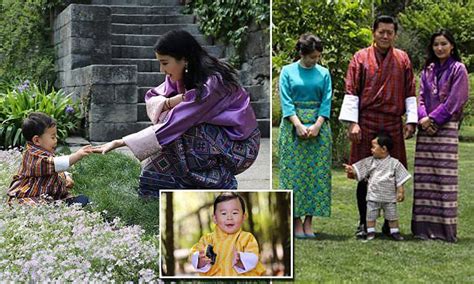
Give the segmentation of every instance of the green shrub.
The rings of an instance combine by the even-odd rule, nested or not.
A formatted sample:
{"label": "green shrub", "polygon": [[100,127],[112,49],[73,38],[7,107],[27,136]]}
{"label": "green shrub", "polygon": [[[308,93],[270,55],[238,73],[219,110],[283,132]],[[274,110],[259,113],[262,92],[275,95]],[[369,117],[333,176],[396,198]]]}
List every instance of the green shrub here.
{"label": "green shrub", "polygon": [[57,123],[58,135],[59,142],[63,142],[68,135],[70,133],[77,129],[81,120],[82,116],[79,106],[73,102],[70,95],[65,95],[62,90],[57,91],[53,88],[50,92],[46,91],[50,88],[47,85],[43,88],[31,83],[28,80],[15,87],[12,87],[4,93],[0,93],[0,148],[14,147],[24,145],[25,141],[21,131],[22,120],[27,117],[29,113],[37,111],[46,113],[55,119]]}
{"label": "green shrub", "polygon": [[188,3],[187,11],[195,13],[198,16],[200,28],[205,35],[222,40],[226,43],[232,44],[237,52],[236,57],[231,60],[234,65],[239,65],[243,49],[247,43],[246,41],[249,27],[253,22],[257,24],[269,25],[269,17],[270,5],[269,1],[263,0],[233,0],[227,1],[221,0],[217,1],[197,0]]}
{"label": "green shrub", "polygon": [[53,8],[63,1],[57,0],[31,0],[25,1],[3,0],[0,9],[0,51],[0,78],[10,81],[20,78],[29,78],[36,82],[53,82],[55,79],[54,62],[54,49],[52,43],[51,17]]}
{"label": "green shrub", "polygon": [[426,48],[428,45],[432,34],[442,28],[446,28],[452,33],[456,40],[463,61],[471,72],[474,70],[474,1],[456,0],[414,0],[406,8],[403,12],[398,15],[403,29],[402,34],[405,33],[411,37],[406,40],[397,42],[399,47],[407,51],[412,58],[415,69],[421,70],[426,53]]}

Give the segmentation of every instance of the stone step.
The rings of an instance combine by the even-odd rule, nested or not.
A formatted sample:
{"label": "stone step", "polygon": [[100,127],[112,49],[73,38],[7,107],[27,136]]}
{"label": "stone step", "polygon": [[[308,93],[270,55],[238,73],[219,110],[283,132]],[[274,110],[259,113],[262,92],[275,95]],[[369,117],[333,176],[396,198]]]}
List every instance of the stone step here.
{"label": "stone step", "polygon": [[145,101],[144,99],[145,95],[150,89],[155,87],[159,85],[158,83],[156,86],[148,87],[138,87],[137,98],[137,102],[140,103],[144,103]]}
{"label": "stone step", "polygon": [[[136,46],[116,45],[112,45],[112,58],[134,58],[151,59],[155,59],[155,54],[154,50],[152,46]],[[224,50],[224,46],[203,46],[204,49],[210,54],[216,57],[222,57]]]}
{"label": "stone step", "polygon": [[134,34],[157,35],[162,35],[172,30],[181,29],[187,31],[192,34],[198,34],[200,33],[198,24],[147,24],[143,25],[127,24],[115,24],[111,23],[111,34]]}
{"label": "stone step", "polygon": [[150,121],[150,120],[147,115],[146,110],[146,104],[144,103],[138,103],[137,106],[137,121]]}
{"label": "stone step", "polygon": [[257,119],[262,119],[269,118],[270,116],[270,103],[267,101],[251,101],[251,105],[255,113]]}
{"label": "stone step", "polygon": [[152,72],[138,72],[137,75],[137,85],[138,87],[145,86],[157,86],[161,84],[165,79],[165,75],[164,73]]}
{"label": "stone step", "polygon": [[258,126],[261,132],[261,137],[265,138],[269,138],[270,136],[270,119],[268,118],[264,118],[266,119],[257,119]]}
{"label": "stone step", "polygon": [[122,5],[141,6],[146,6],[167,5],[181,5],[180,0],[91,0],[91,4],[96,5]]}
{"label": "stone step", "polygon": [[257,101],[266,100],[268,99],[268,95],[265,90],[263,85],[253,85],[251,86],[244,86],[247,91],[249,92],[251,101]]}
{"label": "stone step", "polygon": [[168,15],[177,14],[181,14],[183,10],[183,6],[119,6],[111,5],[110,8],[112,14],[127,14],[131,15],[135,14],[156,15],[161,15],[165,14]]}
{"label": "stone step", "polygon": [[[112,45],[119,45],[142,46],[153,46],[160,38],[160,36],[152,35],[146,35],[124,34],[112,34],[112,40],[111,38]],[[209,45],[213,44],[211,39],[203,35],[196,35],[198,34],[192,36],[202,45]]]}
{"label": "stone step", "polygon": [[137,67],[138,72],[159,72],[160,70],[160,65],[158,60],[154,59],[129,58],[113,58],[112,60],[112,64],[117,65],[136,65]]}
{"label": "stone step", "polygon": [[147,15],[139,14],[141,15],[117,14],[111,14],[111,23],[132,24],[195,24],[195,16],[193,15]]}

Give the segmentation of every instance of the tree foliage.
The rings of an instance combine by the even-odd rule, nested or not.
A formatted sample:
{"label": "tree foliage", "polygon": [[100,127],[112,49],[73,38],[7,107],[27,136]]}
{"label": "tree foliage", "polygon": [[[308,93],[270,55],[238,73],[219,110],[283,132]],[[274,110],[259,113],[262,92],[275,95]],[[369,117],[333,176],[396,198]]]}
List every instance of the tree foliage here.
{"label": "tree foliage", "polygon": [[27,79],[37,82],[53,82],[55,78],[54,65],[54,49],[51,42],[50,13],[52,8],[62,2],[58,0],[33,0],[25,1],[3,0],[0,10],[0,52],[0,79],[7,81],[14,81],[19,79],[23,80]]}
{"label": "tree foliage", "polygon": [[405,10],[399,14],[399,19],[403,29],[399,46],[407,51],[412,58],[414,66],[417,70],[421,70],[424,60],[427,46],[430,40],[431,34],[442,28],[450,30],[456,40],[463,61],[471,72],[474,68],[474,1],[466,0],[413,0],[411,4],[407,6]]}
{"label": "tree foliage", "polygon": [[[321,64],[329,69],[333,84],[333,97],[332,102],[331,125],[333,133],[333,156],[335,161],[342,161],[347,151],[347,146],[345,134],[345,127],[337,120],[344,95],[344,80],[347,67],[353,54],[358,50],[369,45],[371,41],[371,10],[368,3],[356,1],[313,1],[305,0],[297,1],[273,0],[273,7],[272,47],[273,51],[273,78],[278,78],[282,67],[292,62],[297,56],[295,45],[299,36],[306,32],[310,32],[318,36],[322,39],[324,46]],[[274,88],[273,99],[274,104],[273,111],[273,122],[279,122],[281,118],[281,112],[278,100],[278,88]]]}
{"label": "tree foliage", "polygon": [[237,53],[233,63],[239,63],[241,54],[246,44],[247,34],[252,23],[261,24],[265,26],[269,26],[269,18],[270,4],[268,0],[219,0],[215,1],[197,0],[188,4],[188,10],[194,12],[199,18],[200,28],[206,36],[210,36],[214,38],[223,40],[226,44],[230,43],[234,47]]}

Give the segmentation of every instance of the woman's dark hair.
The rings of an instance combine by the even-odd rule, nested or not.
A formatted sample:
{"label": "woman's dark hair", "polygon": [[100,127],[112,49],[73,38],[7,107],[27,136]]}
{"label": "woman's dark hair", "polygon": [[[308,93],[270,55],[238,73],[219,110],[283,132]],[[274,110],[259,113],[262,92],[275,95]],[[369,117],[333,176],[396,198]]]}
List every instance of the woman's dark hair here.
{"label": "woman's dark hair", "polygon": [[245,213],[245,203],[243,199],[239,194],[232,192],[226,192],[222,193],[215,199],[214,204],[213,211],[215,215],[217,206],[219,203],[235,199],[239,199],[240,202],[242,207],[243,213]]}
{"label": "woman's dark hair", "polygon": [[387,133],[382,131],[383,132],[380,132],[374,137],[377,138],[377,143],[382,147],[386,147],[389,152],[393,149],[393,141],[391,136]]}
{"label": "woman's dark hair", "polygon": [[373,24],[373,30],[371,31],[375,32],[377,30],[379,23],[383,23],[392,24],[394,25],[395,34],[397,33],[398,29],[398,24],[394,18],[390,16],[386,15],[381,15],[377,17]]}
{"label": "woman's dark hair", "polygon": [[312,53],[316,50],[320,52],[324,51],[323,50],[323,46],[322,42],[320,38],[310,33],[305,33],[300,36],[295,47],[295,48],[300,55],[307,55]]}
{"label": "woman's dark hair", "polygon": [[453,47],[452,53],[451,55],[456,61],[461,62],[462,62],[458,50],[457,45],[453,36],[449,31],[445,29],[442,29],[432,34],[429,45],[427,47],[427,57],[425,61],[424,68],[428,67],[431,63],[440,61],[439,60],[438,58],[435,54],[433,49],[433,45],[436,37],[440,36],[444,36],[450,43]]}
{"label": "woman's dark hair", "polygon": [[56,121],[49,116],[41,112],[33,112],[28,115],[27,119],[23,119],[22,130],[23,135],[27,141],[32,142],[32,138],[36,135],[40,136],[45,133],[46,129],[56,126]]}
{"label": "woman's dark hair", "polygon": [[197,97],[199,101],[203,86],[211,75],[220,75],[222,79],[222,83],[226,85],[228,84],[232,87],[238,88],[240,86],[237,79],[237,73],[233,67],[226,63],[221,61],[213,56],[209,55],[189,32],[182,30],[173,30],[163,35],[154,46],[154,51],[159,54],[170,56],[178,60],[186,59],[187,63],[187,72],[183,72],[183,81],[186,89],[190,89],[197,88]]}

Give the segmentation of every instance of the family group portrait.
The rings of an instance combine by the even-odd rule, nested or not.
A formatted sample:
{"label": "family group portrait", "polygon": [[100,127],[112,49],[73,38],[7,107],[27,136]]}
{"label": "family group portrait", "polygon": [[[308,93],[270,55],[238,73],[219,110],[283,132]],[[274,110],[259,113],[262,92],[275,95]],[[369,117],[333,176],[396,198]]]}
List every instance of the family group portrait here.
{"label": "family group portrait", "polygon": [[355,283],[380,281],[417,283],[440,282],[469,283],[473,281],[474,209],[470,170],[474,159],[474,125],[473,87],[474,77],[474,2],[467,0],[291,0],[204,1],[200,0],[3,0],[0,13],[0,280],[10,282],[106,282],[163,283],[170,282]]}

